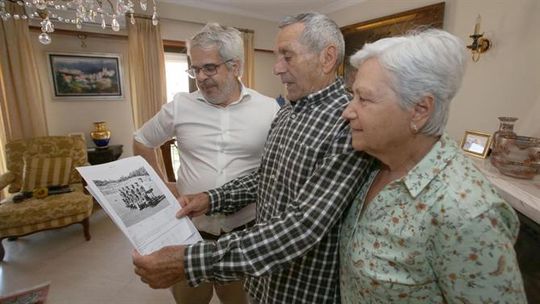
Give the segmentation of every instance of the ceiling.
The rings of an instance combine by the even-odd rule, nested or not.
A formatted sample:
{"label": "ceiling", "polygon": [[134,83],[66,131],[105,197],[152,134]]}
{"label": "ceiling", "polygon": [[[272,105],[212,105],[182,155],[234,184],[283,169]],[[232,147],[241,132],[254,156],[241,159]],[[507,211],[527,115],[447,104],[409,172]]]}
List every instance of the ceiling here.
{"label": "ceiling", "polygon": [[326,14],[366,1],[367,0],[161,0],[159,1],[209,10],[234,14],[272,21],[279,21],[282,17],[308,11],[315,11]]}

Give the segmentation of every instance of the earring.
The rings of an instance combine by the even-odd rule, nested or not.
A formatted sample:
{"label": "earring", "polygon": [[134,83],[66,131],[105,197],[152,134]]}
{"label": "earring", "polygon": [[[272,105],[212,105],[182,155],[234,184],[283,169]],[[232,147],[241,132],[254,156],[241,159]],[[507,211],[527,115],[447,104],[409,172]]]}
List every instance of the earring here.
{"label": "earring", "polygon": [[417,124],[411,123],[411,129],[412,129],[414,134],[418,133],[418,127],[415,125]]}

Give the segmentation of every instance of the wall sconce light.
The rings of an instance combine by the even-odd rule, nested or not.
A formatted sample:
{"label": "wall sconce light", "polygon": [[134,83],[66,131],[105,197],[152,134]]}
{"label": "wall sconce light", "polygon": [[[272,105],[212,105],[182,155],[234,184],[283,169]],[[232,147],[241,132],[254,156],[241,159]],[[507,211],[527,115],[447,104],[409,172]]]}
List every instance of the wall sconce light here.
{"label": "wall sconce light", "polygon": [[489,39],[483,37],[484,33],[480,33],[481,16],[478,15],[475,26],[474,30],[474,34],[469,36],[473,39],[472,44],[467,46],[467,48],[471,49],[473,62],[477,62],[480,58],[480,54],[486,52],[490,48],[491,44]]}

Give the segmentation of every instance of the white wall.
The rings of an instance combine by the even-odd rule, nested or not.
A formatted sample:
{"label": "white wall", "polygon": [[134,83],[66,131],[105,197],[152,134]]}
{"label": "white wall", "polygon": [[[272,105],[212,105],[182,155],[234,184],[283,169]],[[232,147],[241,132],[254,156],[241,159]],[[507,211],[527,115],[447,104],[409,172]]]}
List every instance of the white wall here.
{"label": "white wall", "polygon": [[[468,36],[472,33],[477,14],[482,14],[482,29],[493,43],[493,47],[487,53],[483,54],[479,62],[475,63],[470,60],[462,87],[452,104],[447,129],[450,135],[456,139],[460,140],[465,130],[477,130],[492,133],[498,128],[498,116],[515,116],[519,118],[515,128],[519,135],[540,136],[540,57],[540,5],[538,0],[447,0],[446,4],[444,28],[450,32],[462,38],[469,45],[471,41]],[[330,15],[341,26],[355,23],[431,4],[438,3],[437,1],[408,0],[404,1],[390,0],[369,0],[362,4]]]}
{"label": "white wall", "polygon": [[162,36],[166,39],[184,40],[193,34],[205,24],[209,22],[217,22],[224,25],[253,30],[255,31],[255,36],[254,40],[255,48],[266,49],[273,50],[274,39],[278,30],[277,23],[264,20],[256,19],[245,16],[228,14],[221,12],[211,12],[205,10],[159,2],[158,7],[162,28]]}
{"label": "white wall", "polygon": [[[122,144],[124,149],[123,157],[132,155],[131,140],[133,129],[130,98],[130,90],[128,78],[127,49],[127,39],[119,39],[89,38],[85,39],[86,48],[81,47],[81,41],[73,35],[52,34],[53,42],[49,45],[45,46],[39,43],[37,39],[39,33],[31,32],[34,43],[34,48],[37,52],[37,62],[44,85],[45,105],[48,127],[50,135],[64,135],[74,132],[81,132],[85,134],[88,146],[93,146],[89,133],[93,128],[93,121],[106,121],[108,126],[112,133],[110,144]],[[120,99],[97,99],[88,100],[73,98],[54,98],[54,92],[52,86],[52,80],[49,65],[48,53],[89,54],[93,55],[106,54],[113,54],[119,56],[122,72],[122,89],[124,97]]]}
{"label": "white wall", "polygon": [[275,56],[273,53],[263,52],[255,52],[255,65],[254,88],[261,93],[268,96],[275,98],[280,94],[285,96],[285,89],[280,80],[279,77],[273,74],[273,66],[275,62]]}
{"label": "white wall", "polygon": [[540,100],[540,59],[538,55],[540,51],[540,6],[538,0],[500,1],[493,1],[483,0],[469,1],[462,0],[451,3],[450,19],[455,22],[448,24],[448,30],[465,39],[471,33],[474,21],[479,12],[482,16],[484,30],[493,43],[493,48],[483,55],[477,63],[470,61],[461,91],[457,96],[453,105],[449,122],[449,131],[455,136],[462,134],[465,129],[474,129],[490,131],[495,131],[498,126],[497,116],[514,116],[519,118],[515,128],[519,135],[540,135],[540,124],[538,118],[540,114],[538,104]]}

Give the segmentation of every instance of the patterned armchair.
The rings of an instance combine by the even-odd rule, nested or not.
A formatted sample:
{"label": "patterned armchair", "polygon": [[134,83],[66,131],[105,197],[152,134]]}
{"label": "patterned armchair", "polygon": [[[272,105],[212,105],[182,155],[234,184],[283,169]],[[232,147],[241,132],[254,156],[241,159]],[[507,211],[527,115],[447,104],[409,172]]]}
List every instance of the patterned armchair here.
{"label": "patterned armchair", "polygon": [[[93,202],[92,197],[84,193],[80,176],[74,167],[87,165],[86,145],[81,137],[57,136],[39,137],[27,140],[15,140],[5,145],[6,160],[8,172],[0,176],[0,190],[8,186],[8,193],[16,193],[25,189],[29,174],[27,169],[30,159],[65,159],[69,160],[64,179],[73,191],[60,194],[52,194],[42,198],[29,197],[20,202],[13,202],[13,195],[0,203],[0,261],[2,261],[5,253],[2,243],[4,238],[14,238],[45,230],[64,227],[76,223],[81,223],[84,228],[84,235],[86,240],[90,240],[89,225],[89,217],[92,212]],[[53,169],[53,165],[47,163],[45,170],[53,171],[52,175],[58,175],[59,170]]]}

